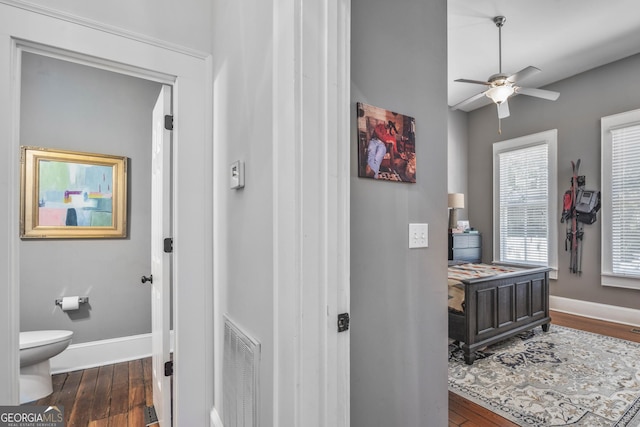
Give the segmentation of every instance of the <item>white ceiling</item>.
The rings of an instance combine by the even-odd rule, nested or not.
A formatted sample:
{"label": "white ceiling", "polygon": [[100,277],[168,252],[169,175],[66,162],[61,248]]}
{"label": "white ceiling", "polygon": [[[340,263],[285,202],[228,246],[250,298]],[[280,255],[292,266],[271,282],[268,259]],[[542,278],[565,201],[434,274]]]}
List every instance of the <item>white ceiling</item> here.
{"label": "white ceiling", "polygon": [[[510,75],[530,65],[543,70],[536,75],[519,82],[520,86],[538,88],[596,67],[640,52],[640,1],[636,0],[448,0],[448,102],[450,106],[485,90],[484,86],[453,81],[460,78],[485,81],[499,70],[499,54],[498,29],[492,20],[496,15],[506,16],[506,21],[502,29],[502,72]],[[470,111],[487,104],[487,98],[483,98],[465,106],[463,111]]]}

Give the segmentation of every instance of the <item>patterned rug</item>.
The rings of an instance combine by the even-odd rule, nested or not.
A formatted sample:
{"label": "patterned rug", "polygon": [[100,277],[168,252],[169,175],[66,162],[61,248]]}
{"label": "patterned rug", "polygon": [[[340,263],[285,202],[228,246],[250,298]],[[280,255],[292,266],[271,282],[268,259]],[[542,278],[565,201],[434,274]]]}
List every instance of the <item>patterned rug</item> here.
{"label": "patterned rug", "polygon": [[477,359],[471,367],[464,363],[461,350],[454,344],[449,345],[449,390],[488,409],[521,426],[542,426],[640,427],[640,344],[554,325],[546,334],[539,328],[489,347],[477,353]]}

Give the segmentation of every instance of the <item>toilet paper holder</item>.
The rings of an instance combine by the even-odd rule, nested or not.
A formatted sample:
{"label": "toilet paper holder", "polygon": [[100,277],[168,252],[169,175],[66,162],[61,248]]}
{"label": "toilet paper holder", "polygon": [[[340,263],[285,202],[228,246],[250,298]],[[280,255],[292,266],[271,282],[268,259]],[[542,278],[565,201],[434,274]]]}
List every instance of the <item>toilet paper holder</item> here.
{"label": "toilet paper holder", "polygon": [[[79,297],[79,304],[84,304],[89,302],[89,297],[87,296],[81,296],[83,297]],[[62,303],[63,299],[62,298],[58,298],[56,299],[55,300],[55,305],[62,307]]]}

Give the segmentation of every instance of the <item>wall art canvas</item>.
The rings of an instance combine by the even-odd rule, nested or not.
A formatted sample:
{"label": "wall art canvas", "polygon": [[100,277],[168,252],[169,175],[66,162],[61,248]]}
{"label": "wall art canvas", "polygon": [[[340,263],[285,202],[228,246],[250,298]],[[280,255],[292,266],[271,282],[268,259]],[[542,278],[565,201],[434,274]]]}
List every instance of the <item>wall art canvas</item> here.
{"label": "wall art canvas", "polygon": [[358,152],[358,176],[381,180],[416,183],[415,133],[416,129],[414,118],[381,108],[357,102]]}
{"label": "wall art canvas", "polygon": [[21,198],[20,237],[25,238],[119,238],[127,236],[127,158],[116,156],[23,146],[21,150]]}

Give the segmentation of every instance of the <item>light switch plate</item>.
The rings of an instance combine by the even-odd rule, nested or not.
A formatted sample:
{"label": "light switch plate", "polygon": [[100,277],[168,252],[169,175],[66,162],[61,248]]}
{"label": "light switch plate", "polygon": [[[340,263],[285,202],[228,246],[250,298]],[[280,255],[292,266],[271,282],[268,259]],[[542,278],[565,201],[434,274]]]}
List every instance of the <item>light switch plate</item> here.
{"label": "light switch plate", "polygon": [[235,189],[244,188],[244,162],[237,161],[230,165],[230,188]]}
{"label": "light switch plate", "polygon": [[409,224],[409,248],[423,248],[428,247],[428,224],[420,223],[416,224],[412,223],[413,224]]}

